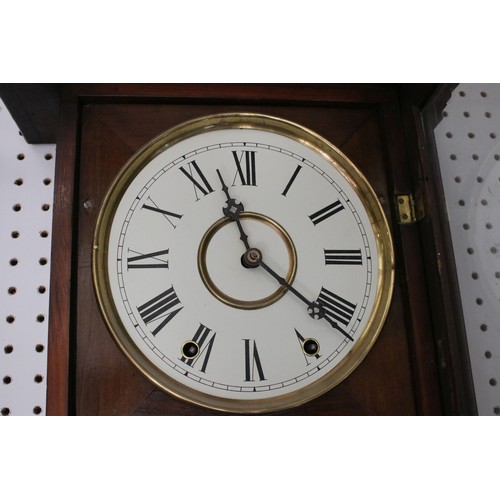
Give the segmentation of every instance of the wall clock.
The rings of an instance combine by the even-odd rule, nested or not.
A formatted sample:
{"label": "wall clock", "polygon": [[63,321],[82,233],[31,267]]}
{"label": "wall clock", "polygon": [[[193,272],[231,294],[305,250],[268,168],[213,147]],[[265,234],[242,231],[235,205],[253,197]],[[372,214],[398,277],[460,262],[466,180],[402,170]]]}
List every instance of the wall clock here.
{"label": "wall clock", "polygon": [[387,222],[377,199],[366,179],[339,150],[315,133],[293,122],[261,114],[227,113],[194,119],[168,130],[141,148],[123,167],[107,193],[97,221],[93,251],[93,278],[98,301],[109,330],[128,358],[155,384],[177,397],[202,406],[223,411],[251,413],[276,411],[296,406],[319,396],[341,382],[360,364],[376,340],[390,306],[393,283],[393,249]]}

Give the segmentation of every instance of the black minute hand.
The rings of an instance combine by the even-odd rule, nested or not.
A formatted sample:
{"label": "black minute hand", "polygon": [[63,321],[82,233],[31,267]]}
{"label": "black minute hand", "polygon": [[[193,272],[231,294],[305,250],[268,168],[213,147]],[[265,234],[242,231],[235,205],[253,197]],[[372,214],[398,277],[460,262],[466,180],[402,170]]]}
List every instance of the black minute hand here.
{"label": "black minute hand", "polygon": [[261,253],[257,250],[251,249],[245,253],[250,255],[249,259],[257,261],[260,266],[278,281],[278,283],[286,288],[308,306],[308,314],[314,319],[325,319],[333,328],[337,330],[350,340],[353,341],[354,339],[332,319],[327,316],[323,305],[317,301],[311,302],[305,297],[282,277],[280,276],[263,261]]}

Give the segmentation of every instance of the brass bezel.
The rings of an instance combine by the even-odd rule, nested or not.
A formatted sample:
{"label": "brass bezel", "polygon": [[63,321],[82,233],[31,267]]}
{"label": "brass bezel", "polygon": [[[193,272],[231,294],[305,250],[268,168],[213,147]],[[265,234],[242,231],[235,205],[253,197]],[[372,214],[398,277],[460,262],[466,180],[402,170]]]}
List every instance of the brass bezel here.
{"label": "brass bezel", "polygon": [[[135,153],[126,163],[115,178],[106,195],[99,214],[94,235],[92,266],[93,281],[99,306],[106,324],[114,339],[131,362],[150,380],[167,392],[183,400],[219,411],[238,413],[268,413],[298,406],[328,391],[345,379],[362,361],[375,343],[386,318],[391,302],[394,278],[394,255],[391,235],[386,218],[375,193],[366,179],[353,163],[338,149],[316,133],[297,124],[277,117],[250,113],[228,113],[207,116],[188,121],[172,128],[152,140]],[[121,197],[138,172],[158,154],[182,140],[205,132],[227,128],[258,129],[283,135],[301,143],[314,150],[325,158],[350,184],[362,202],[368,215],[377,242],[379,275],[374,306],[366,327],[354,346],[339,364],[321,378],[302,388],[288,394],[256,400],[246,400],[217,397],[200,392],[185,385],[170,377],[151,362],[130,338],[118,315],[110,289],[107,268],[108,245],[111,224]]]}

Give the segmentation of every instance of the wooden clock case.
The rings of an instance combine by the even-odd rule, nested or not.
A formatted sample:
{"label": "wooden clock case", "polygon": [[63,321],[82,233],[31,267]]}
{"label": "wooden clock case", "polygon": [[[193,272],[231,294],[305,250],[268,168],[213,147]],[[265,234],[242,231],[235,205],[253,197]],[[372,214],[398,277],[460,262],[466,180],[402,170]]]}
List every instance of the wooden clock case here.
{"label": "wooden clock case", "polygon": [[[179,400],[158,389],[129,362],[115,344],[100,315],[93,288],[91,264],[92,240],[100,204],[115,174],[138,148],[166,129],[194,117],[230,111],[257,112],[286,118],[317,132],[342,150],[360,169],[373,186],[388,218],[394,240],[396,260],[394,296],[389,314],[378,341],[362,364],[341,384],[308,404],[280,413],[288,415],[407,415],[476,414],[475,402],[441,185],[433,151],[432,124],[439,119],[440,99],[450,88],[436,85],[364,85],[130,84],[62,85],[4,85],[0,90],[4,99],[28,140],[57,143],[49,336],[47,413],[54,415],[207,415],[217,413]],[[406,199],[414,210],[405,221],[399,207]]]}

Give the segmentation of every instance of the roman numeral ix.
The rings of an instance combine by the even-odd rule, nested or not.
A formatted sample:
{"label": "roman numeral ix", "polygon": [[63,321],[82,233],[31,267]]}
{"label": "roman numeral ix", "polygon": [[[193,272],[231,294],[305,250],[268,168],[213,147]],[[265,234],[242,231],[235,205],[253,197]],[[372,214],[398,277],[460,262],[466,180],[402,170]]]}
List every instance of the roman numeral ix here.
{"label": "roman numeral ix", "polygon": [[162,250],[154,252],[143,254],[134,250],[128,249],[129,253],[131,252],[137,255],[127,258],[127,269],[145,269],[168,268],[168,260],[161,258],[161,256],[168,255],[169,249]]}

